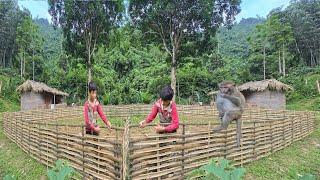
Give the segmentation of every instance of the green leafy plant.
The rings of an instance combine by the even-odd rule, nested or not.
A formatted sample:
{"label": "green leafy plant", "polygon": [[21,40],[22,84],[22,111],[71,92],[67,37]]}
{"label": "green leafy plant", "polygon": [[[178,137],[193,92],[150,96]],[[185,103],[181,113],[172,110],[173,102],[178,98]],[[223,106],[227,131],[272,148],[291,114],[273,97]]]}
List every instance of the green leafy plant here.
{"label": "green leafy plant", "polygon": [[71,177],[75,174],[75,170],[71,167],[64,161],[60,160],[57,160],[55,163],[55,167],[54,167],[50,170],[48,170],[47,175],[49,179],[50,180],[64,180],[71,179]]}
{"label": "green leafy plant", "polygon": [[16,178],[12,175],[7,175],[2,179],[5,180],[16,180],[18,178]]}
{"label": "green leafy plant", "polygon": [[189,175],[188,179],[197,179],[210,180],[214,179],[233,180],[239,180],[244,176],[245,172],[245,168],[237,168],[231,165],[229,160],[223,159],[219,159],[217,163],[216,164],[216,160],[212,159],[209,164],[202,166],[199,168],[191,172],[190,177]]}
{"label": "green leafy plant", "polygon": [[301,180],[315,180],[316,179],[315,175],[311,174],[304,174],[306,175],[303,175],[297,179]]}

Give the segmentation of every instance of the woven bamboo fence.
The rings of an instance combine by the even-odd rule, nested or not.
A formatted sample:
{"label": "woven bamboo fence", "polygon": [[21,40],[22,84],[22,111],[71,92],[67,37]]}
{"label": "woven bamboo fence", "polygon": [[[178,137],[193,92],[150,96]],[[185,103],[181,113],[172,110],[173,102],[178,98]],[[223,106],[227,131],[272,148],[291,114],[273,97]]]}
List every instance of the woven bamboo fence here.
{"label": "woven bamboo fence", "polygon": [[[234,123],[225,130],[218,133],[212,133],[212,128],[218,125],[217,112],[213,106],[178,106],[181,123],[177,132],[170,134],[157,134],[153,132],[154,125],[148,126],[142,130],[136,124],[130,123],[133,116],[144,116],[149,113],[151,105],[127,105],[125,106],[105,106],[104,110],[110,120],[114,117],[122,118],[125,123],[123,127],[115,127],[111,130],[101,129],[107,133],[98,137],[84,134],[84,128],[82,115],[83,107],[58,108],[53,110],[38,110],[3,113],[3,126],[5,134],[22,149],[31,156],[48,167],[52,166],[57,159],[65,159],[82,174],[84,179],[182,179],[193,169],[207,163],[211,158],[222,157],[232,160],[234,165],[243,165],[261,158],[286,147],[295,141],[307,136],[312,132],[315,125],[315,112],[259,109],[247,109],[243,115],[242,138],[240,148],[236,144],[236,132]],[[67,124],[59,122],[61,118],[65,122],[75,119],[79,119],[79,124]]]}

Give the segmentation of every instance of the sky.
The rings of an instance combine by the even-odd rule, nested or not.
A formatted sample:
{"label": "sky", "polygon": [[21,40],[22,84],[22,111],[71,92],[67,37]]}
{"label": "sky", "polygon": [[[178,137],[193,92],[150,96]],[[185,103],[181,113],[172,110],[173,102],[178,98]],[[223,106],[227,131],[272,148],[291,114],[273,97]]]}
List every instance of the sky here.
{"label": "sky", "polygon": [[41,18],[45,18],[49,20],[51,20],[51,17],[49,13],[48,12],[48,5],[47,0],[18,0],[18,4],[21,10],[23,7],[27,9],[31,12],[32,18],[37,18],[35,17]]}
{"label": "sky", "polygon": [[241,5],[240,3],[241,11],[236,17],[236,20],[239,21],[243,18],[256,17],[257,17],[257,15],[261,17],[266,17],[272,9],[279,7],[283,7],[284,8],[288,6],[290,1],[291,0],[242,0]]}
{"label": "sky", "polygon": [[[236,16],[236,20],[239,21],[243,18],[256,17],[257,17],[257,15],[261,17],[265,17],[268,15],[269,11],[275,8],[283,6],[284,7],[288,6],[290,0],[242,0],[241,5],[240,3],[241,8],[241,12]],[[31,13],[33,18],[45,18],[49,20],[50,22],[51,18],[48,12],[48,7],[47,0],[18,0],[18,3],[21,9],[23,7],[28,8]]]}

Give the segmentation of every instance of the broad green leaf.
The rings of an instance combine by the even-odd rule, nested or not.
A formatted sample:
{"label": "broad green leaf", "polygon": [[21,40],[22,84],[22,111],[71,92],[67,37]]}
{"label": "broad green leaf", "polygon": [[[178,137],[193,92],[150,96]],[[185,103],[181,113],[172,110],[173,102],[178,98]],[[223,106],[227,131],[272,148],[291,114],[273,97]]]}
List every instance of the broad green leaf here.
{"label": "broad green leaf", "polygon": [[234,169],[231,173],[231,179],[234,180],[240,180],[243,175],[244,177],[245,171],[245,169],[243,168],[236,168],[238,169]]}
{"label": "broad green leaf", "polygon": [[316,179],[315,175],[311,174],[306,174],[301,177],[299,177],[299,180],[316,180]]}

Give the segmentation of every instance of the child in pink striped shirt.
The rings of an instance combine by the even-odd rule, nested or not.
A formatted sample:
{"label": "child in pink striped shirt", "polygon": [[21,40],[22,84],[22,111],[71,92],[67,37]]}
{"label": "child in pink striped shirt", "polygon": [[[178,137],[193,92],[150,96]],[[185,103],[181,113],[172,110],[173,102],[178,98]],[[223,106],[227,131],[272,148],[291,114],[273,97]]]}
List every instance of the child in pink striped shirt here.
{"label": "child in pink striped shirt", "polygon": [[147,124],[153,121],[158,114],[160,119],[160,124],[159,124],[155,127],[155,131],[158,133],[171,133],[176,132],[176,131],[179,127],[179,119],[176,104],[174,101],[172,101],[174,94],[173,90],[170,86],[166,86],[161,90],[160,95],[160,99],[156,101],[154,105],[152,107],[151,113],[148,115],[146,119],[140,122],[140,128],[144,128]]}
{"label": "child in pink striped shirt", "polygon": [[86,134],[99,135],[100,131],[100,127],[97,124],[96,119],[97,113],[109,129],[110,127],[111,129],[111,125],[107,118],[103,112],[102,108],[98,100],[97,99],[97,89],[96,85],[92,82],[90,82],[89,85],[89,97],[84,106],[84,115],[86,131]]}

